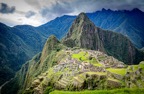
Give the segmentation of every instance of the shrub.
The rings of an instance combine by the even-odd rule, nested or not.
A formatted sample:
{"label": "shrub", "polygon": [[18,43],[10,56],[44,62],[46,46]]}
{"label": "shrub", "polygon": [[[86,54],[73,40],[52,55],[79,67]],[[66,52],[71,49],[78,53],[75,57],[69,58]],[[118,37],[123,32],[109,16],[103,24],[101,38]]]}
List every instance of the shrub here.
{"label": "shrub", "polygon": [[54,90],[51,86],[49,86],[45,89],[44,94],[48,94]]}

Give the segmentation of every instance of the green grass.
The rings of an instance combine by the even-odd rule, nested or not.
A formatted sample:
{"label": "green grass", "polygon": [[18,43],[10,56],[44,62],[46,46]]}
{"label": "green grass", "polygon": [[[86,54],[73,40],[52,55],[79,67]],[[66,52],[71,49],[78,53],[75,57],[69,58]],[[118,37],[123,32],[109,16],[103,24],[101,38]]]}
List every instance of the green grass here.
{"label": "green grass", "polygon": [[77,59],[81,61],[88,61],[89,59],[89,54],[86,52],[82,51],[77,54],[73,54],[72,57],[73,58]]}
{"label": "green grass", "polygon": [[85,77],[84,73],[80,74],[78,76],[83,79],[85,79]]}
{"label": "green grass", "polygon": [[51,67],[48,71],[48,73],[47,77],[51,77],[54,73],[53,69]]}
{"label": "green grass", "polygon": [[139,67],[140,65],[140,69],[141,67],[144,71],[144,61],[140,62]]}
{"label": "green grass", "polygon": [[73,54],[72,57],[73,58],[80,60],[78,61],[83,61],[88,62],[94,65],[95,66],[101,67],[103,65],[101,64],[94,58],[93,57],[90,61],[89,58],[90,57],[89,54],[86,52],[82,51],[77,54]]}
{"label": "green grass", "polygon": [[106,72],[86,72],[86,74],[93,75],[93,74],[100,75],[106,75]]}
{"label": "green grass", "polygon": [[117,79],[109,78],[108,78],[108,80],[111,80],[117,82],[122,82],[118,80]]}
{"label": "green grass", "polygon": [[78,91],[60,91],[56,90],[50,93],[51,94],[144,94],[144,89],[115,89],[113,90],[92,90]]}
{"label": "green grass", "polygon": [[129,72],[132,72],[138,70],[139,66],[140,65],[129,65],[127,68]]}
{"label": "green grass", "polygon": [[96,59],[97,58],[92,58],[92,60],[90,60],[90,63],[94,65],[95,66],[101,67],[103,65],[99,63]]}
{"label": "green grass", "polygon": [[119,74],[123,76],[126,74],[126,69],[124,68],[118,69],[114,68],[110,68],[106,70],[112,73]]}
{"label": "green grass", "polygon": [[133,67],[134,71],[138,70],[138,65],[133,65]]}
{"label": "green grass", "polygon": [[127,68],[129,72],[133,72],[132,67],[132,65],[129,65]]}
{"label": "green grass", "polygon": [[96,63],[92,65],[100,67],[103,65],[99,63]]}

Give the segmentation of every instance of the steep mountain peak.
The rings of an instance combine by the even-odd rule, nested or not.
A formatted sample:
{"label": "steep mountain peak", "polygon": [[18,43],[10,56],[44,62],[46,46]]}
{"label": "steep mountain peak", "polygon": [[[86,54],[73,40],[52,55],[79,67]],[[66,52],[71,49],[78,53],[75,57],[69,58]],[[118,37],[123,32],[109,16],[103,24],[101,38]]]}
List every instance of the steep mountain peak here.
{"label": "steep mountain peak", "polygon": [[53,35],[51,35],[47,40],[44,46],[44,50],[49,51],[53,50],[58,43],[60,43],[57,38]]}
{"label": "steep mountain peak", "polygon": [[91,21],[90,21],[86,14],[82,12],[83,13],[81,13],[77,16],[69,30],[68,34],[67,34],[66,38],[70,38],[71,37],[73,39],[79,38],[76,36],[80,35],[83,31],[87,31],[83,29],[86,29],[86,27],[89,27],[89,30],[91,26],[93,30],[95,26]]}
{"label": "steep mountain peak", "polygon": [[140,9],[136,8],[135,8],[131,11],[134,12],[142,12]]}
{"label": "steep mountain peak", "polygon": [[73,23],[73,25],[79,24],[82,25],[85,21],[85,23],[90,22],[91,22],[87,16],[84,12],[83,12],[79,14],[76,18]]}
{"label": "steep mountain peak", "polygon": [[106,12],[111,12],[113,10],[109,9],[102,8],[103,9],[100,11]]}
{"label": "steep mountain peak", "polygon": [[[98,31],[97,33],[98,29],[94,24],[95,23],[91,22],[85,13],[80,13],[74,21],[68,32],[67,36],[63,39],[63,43],[67,46],[69,47],[73,47],[75,46],[84,48],[93,49],[104,51],[102,46],[101,44],[101,40],[99,40]],[[95,40],[97,41],[92,41]]]}
{"label": "steep mountain peak", "polygon": [[52,43],[50,42],[57,43],[59,42],[57,38],[55,37],[57,36],[52,35],[48,38],[47,43]]}
{"label": "steep mountain peak", "polygon": [[[77,47],[89,49],[94,50],[98,50],[100,51],[108,54],[114,56],[120,60],[123,61],[128,64],[138,63],[144,57],[141,52],[138,51],[126,37],[118,33],[110,32],[112,31],[103,30],[95,26],[93,22],[91,22],[87,16],[83,13],[82,13],[78,15],[78,16],[74,21],[72,25],[69,30],[68,34],[67,35],[63,40],[63,44],[69,47]],[[135,54],[139,53],[140,57],[140,59],[135,59],[137,55]],[[125,50],[123,49],[127,49],[127,53]],[[119,50],[119,49],[121,49],[120,53]],[[120,41],[121,43],[118,42]]]}
{"label": "steep mountain peak", "polygon": [[51,35],[47,40],[42,51],[41,62],[45,61],[44,60],[44,58],[46,58],[49,53],[50,55],[51,51],[56,50],[57,50],[58,44],[60,43],[57,38],[53,35]]}
{"label": "steep mountain peak", "polygon": [[77,17],[75,21],[83,20],[84,21],[89,20],[89,19],[85,13],[83,12],[81,13],[77,16]]}

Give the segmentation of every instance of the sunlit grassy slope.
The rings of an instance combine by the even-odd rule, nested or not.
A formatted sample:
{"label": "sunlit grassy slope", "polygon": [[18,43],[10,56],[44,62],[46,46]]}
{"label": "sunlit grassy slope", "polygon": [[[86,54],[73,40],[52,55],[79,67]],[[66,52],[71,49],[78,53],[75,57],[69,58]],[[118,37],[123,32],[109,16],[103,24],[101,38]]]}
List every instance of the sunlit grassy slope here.
{"label": "sunlit grassy slope", "polygon": [[[95,58],[92,58],[90,56],[87,52],[82,51],[76,54],[74,54],[72,55],[72,58],[79,60],[80,61],[88,62],[94,65],[94,66],[99,66],[99,67],[103,65],[99,63]],[[91,58],[91,59],[90,59]]]}
{"label": "sunlit grassy slope", "polygon": [[119,69],[113,68],[108,68],[110,69],[106,69],[109,71],[116,74],[125,75],[126,73],[126,69],[124,68]]}
{"label": "sunlit grassy slope", "polygon": [[144,89],[117,89],[113,90],[93,90],[89,91],[91,90],[79,91],[74,91],[76,92],[70,91],[60,91],[56,90],[50,93],[51,94],[144,94]]}

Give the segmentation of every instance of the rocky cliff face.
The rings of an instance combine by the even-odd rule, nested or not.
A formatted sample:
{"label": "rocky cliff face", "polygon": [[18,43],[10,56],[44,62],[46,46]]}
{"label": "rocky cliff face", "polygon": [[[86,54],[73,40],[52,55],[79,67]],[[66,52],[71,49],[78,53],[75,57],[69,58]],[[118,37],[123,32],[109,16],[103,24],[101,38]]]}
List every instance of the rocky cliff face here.
{"label": "rocky cliff face", "polygon": [[[101,29],[99,29],[98,32],[100,39],[101,41],[102,39],[102,42],[107,54],[111,55],[124,62],[128,64],[134,64],[138,63],[142,60],[143,60],[144,56],[144,55],[141,55],[142,52],[141,52],[136,49],[128,38],[118,33],[117,33],[110,31],[105,31]],[[136,58],[137,56],[136,52],[137,53],[138,52],[141,58],[141,60],[140,61]]]}
{"label": "rocky cliff face", "polygon": [[[76,17],[77,16],[71,16],[65,15],[61,17],[59,17],[41,26],[37,27],[30,26],[26,25],[22,25],[11,27],[5,26],[4,24],[0,23],[0,59],[1,63],[0,70],[0,85],[14,76],[14,74],[21,66],[24,63],[33,56],[40,51],[41,51],[43,46],[46,41],[46,38],[53,34],[59,39],[66,35],[67,32],[73,21]],[[121,33],[129,38],[132,42],[137,48],[142,48],[144,45],[144,31],[143,33],[144,27],[144,21],[140,20],[144,18],[144,12],[141,11],[137,9],[130,11],[123,10],[113,11],[109,9],[108,10],[104,9],[101,10],[103,11],[97,11],[93,13],[87,13],[87,15],[92,22],[97,26],[103,29],[110,30]],[[136,58],[140,58],[141,57],[138,52],[136,56]],[[94,47],[92,47],[96,49],[98,48]]]}
{"label": "rocky cliff face", "polygon": [[67,45],[68,46],[72,47],[76,46],[85,48],[98,50],[99,49],[100,51],[104,51],[104,50],[101,40],[99,38],[97,30],[97,26],[96,28],[95,26],[84,13],[81,13],[75,20],[72,25],[67,35],[63,40],[63,43]]}
{"label": "rocky cliff face", "polygon": [[[49,92],[54,89],[67,90],[75,90],[90,89],[88,90],[97,89],[109,89],[122,88],[124,87],[129,88],[133,88],[137,87],[139,88],[144,87],[144,79],[143,81],[144,75],[143,71],[144,69],[144,65],[142,61],[139,65],[127,65],[123,63],[137,63],[134,58],[138,60],[142,60],[143,53],[140,53],[131,43],[127,38],[120,34],[109,31],[106,31],[96,27],[87,17],[84,13],[81,13],[74,22],[67,35],[60,43],[55,36],[51,36],[47,41],[41,53],[37,55],[31,60],[26,63],[17,74],[14,79],[7,84],[2,88],[2,94],[9,94],[13,93],[13,94],[17,93],[22,94],[20,93],[29,94],[42,94],[46,92]],[[105,54],[113,55],[112,57]],[[124,61],[126,62],[121,62],[120,60]],[[10,88],[10,86],[13,87],[14,88]]]}
{"label": "rocky cliff face", "polygon": [[139,63],[142,59],[143,61],[144,57],[143,53],[137,50],[134,46],[129,39],[121,34],[110,31],[103,30],[95,26],[84,13],[81,13],[75,20],[70,29],[66,37],[62,40],[65,45],[72,47],[76,46],[89,49],[95,50],[99,50],[113,56],[122,61],[128,64],[134,64]]}

